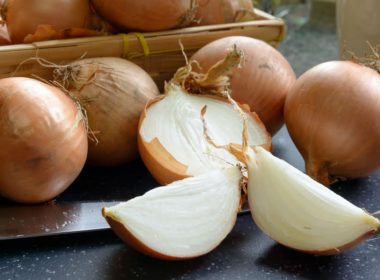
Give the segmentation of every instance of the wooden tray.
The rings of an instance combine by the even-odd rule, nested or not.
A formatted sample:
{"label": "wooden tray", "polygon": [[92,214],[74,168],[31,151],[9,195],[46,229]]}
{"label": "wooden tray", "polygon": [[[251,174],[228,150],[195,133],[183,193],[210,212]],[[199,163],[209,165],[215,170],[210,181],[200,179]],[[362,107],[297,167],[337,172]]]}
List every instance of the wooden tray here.
{"label": "wooden tray", "polygon": [[210,42],[223,37],[235,35],[247,36],[263,40],[276,47],[283,38],[285,29],[283,21],[255,8],[258,19],[254,21],[235,23],[183,28],[160,32],[142,33],[132,33],[98,37],[46,41],[29,44],[24,44],[5,46],[0,47],[0,78],[12,76],[29,76],[33,74],[43,78],[50,78],[50,71],[46,68],[42,67],[35,61],[25,61],[30,58],[35,57],[43,58],[53,63],[63,64],[84,57],[123,57],[139,65],[147,71],[161,88],[165,80],[169,80],[177,69],[184,65],[185,61],[180,47],[179,40],[183,45],[186,53],[189,57],[198,49]]}

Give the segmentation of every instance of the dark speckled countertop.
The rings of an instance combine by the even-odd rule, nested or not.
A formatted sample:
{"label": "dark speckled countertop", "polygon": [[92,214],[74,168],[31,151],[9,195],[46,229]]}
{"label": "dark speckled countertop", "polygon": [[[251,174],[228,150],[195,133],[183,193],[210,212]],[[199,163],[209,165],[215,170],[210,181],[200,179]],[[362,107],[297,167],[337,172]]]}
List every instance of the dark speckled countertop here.
{"label": "dark speckled countertop", "polygon": [[[323,257],[310,256],[290,250],[279,245],[259,231],[249,215],[241,215],[233,231],[219,247],[208,255],[190,261],[172,262],[160,261],[144,256],[125,245],[109,230],[99,232],[4,242],[0,242],[0,279],[152,279],[320,279],[380,279],[380,239],[374,237],[355,248],[340,255]],[[99,169],[87,167],[72,187],[57,200],[83,200],[123,198],[129,198],[142,193],[156,185],[140,161],[130,165],[112,169]],[[315,26],[308,24],[294,24],[290,21],[290,27],[285,40],[279,49],[288,59],[298,75],[313,66],[321,62],[338,58],[337,40],[334,26]],[[338,184],[333,187],[335,191],[359,206],[364,207],[371,212],[379,209],[380,201],[380,171],[366,178]],[[303,162],[291,141],[284,127],[274,138],[274,154],[286,160],[303,171]]]}

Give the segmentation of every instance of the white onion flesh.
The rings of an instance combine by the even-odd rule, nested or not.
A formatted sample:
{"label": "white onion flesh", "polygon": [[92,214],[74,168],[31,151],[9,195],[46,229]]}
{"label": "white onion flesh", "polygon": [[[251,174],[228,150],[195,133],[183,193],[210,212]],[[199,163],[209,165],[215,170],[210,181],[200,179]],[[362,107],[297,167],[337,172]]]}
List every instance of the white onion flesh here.
{"label": "white onion flesh", "polygon": [[236,166],[223,170],[216,170],[196,177],[192,177],[177,181],[165,187],[156,188],[143,195],[104,210],[103,214],[107,217],[120,223],[140,242],[159,256],[168,256],[172,258],[188,258],[202,255],[212,250],[224,239],[234,226],[240,204],[240,186],[241,172]]}
{"label": "white onion flesh", "polygon": [[250,151],[248,169],[249,178],[248,187],[248,199],[253,217],[258,226],[273,239],[284,245],[295,249],[317,253],[321,253],[333,250],[338,252],[340,248],[345,247],[365,235],[369,233],[378,231],[380,224],[379,220],[370,215],[362,209],[354,205],[329,189],[320,184],[286,162],[275,157],[270,153],[258,147],[255,152]]}
{"label": "white onion flesh", "polygon": [[[219,145],[227,145],[231,143],[239,145],[242,143],[242,134],[243,126],[240,114],[235,110],[231,104],[223,101],[205,96],[187,94],[178,86],[173,85],[165,98],[155,103],[149,107],[140,129],[140,134],[143,140],[148,143],[157,138],[166,150],[179,162],[188,167],[187,171],[188,175],[197,175],[215,169],[238,163],[238,160],[231,154],[224,149],[220,148],[216,148],[209,143],[204,135],[204,130],[201,118],[201,110],[206,104],[207,110],[205,117],[209,136]],[[249,145],[262,145],[268,143],[268,137],[267,133],[263,127],[258,126],[251,118],[248,125],[248,133]]]}

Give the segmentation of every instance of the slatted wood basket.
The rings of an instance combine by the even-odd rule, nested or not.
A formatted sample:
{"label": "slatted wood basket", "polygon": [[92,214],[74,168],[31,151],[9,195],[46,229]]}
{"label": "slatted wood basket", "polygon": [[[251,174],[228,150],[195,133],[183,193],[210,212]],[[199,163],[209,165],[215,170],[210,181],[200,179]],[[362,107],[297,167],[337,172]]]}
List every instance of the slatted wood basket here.
{"label": "slatted wood basket", "polygon": [[82,57],[123,57],[139,65],[149,73],[161,89],[165,80],[169,80],[177,69],[185,64],[184,57],[179,42],[183,45],[186,53],[189,57],[198,49],[210,42],[223,37],[235,35],[246,36],[263,40],[275,46],[281,41],[284,35],[284,22],[262,11],[255,9],[258,19],[254,21],[184,28],[160,32],[142,33],[132,33],[109,36],[73,39],[47,41],[30,44],[24,44],[5,46],[0,47],[0,78],[15,76],[30,76],[35,75],[47,79],[51,78],[49,68],[43,67],[35,60],[27,60],[31,58],[42,58],[57,64],[64,64]]}

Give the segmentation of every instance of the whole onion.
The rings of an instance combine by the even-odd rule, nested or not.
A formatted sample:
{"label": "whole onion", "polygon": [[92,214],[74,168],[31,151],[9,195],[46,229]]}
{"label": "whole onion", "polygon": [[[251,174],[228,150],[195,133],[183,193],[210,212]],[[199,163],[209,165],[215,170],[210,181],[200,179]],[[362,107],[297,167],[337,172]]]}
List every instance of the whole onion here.
{"label": "whole onion", "polygon": [[316,66],[306,72],[298,79],[287,98],[285,108],[285,118],[287,127],[292,138],[305,160],[307,173],[315,179],[326,185],[333,183],[338,177],[354,178],[366,176],[372,172],[380,166],[380,124],[379,120],[380,106],[380,75],[372,69],[348,61],[331,61]]}
{"label": "whole onion", "polygon": [[0,80],[0,143],[1,147],[0,152],[0,195],[15,201],[32,203],[50,200],[65,190],[76,178],[82,169],[87,155],[87,132],[80,112],[74,102],[59,89],[48,85],[34,79],[14,77]]}
{"label": "whole onion", "polygon": [[196,11],[195,0],[157,0],[153,1],[147,0],[113,0],[111,5],[109,0],[91,0],[97,12],[107,20],[123,29],[127,29],[145,31],[156,31],[169,29],[189,25],[193,19]]}
{"label": "whole onion", "polygon": [[244,52],[244,60],[240,68],[232,70],[231,83],[232,97],[239,102],[248,104],[252,111],[256,112],[265,125],[268,131],[273,135],[283,124],[283,108],[287,94],[294,83],[296,79],[294,71],[286,59],[278,51],[268,44],[260,40],[241,36],[230,36],[212,42],[203,47],[192,56],[190,60],[196,60],[202,68],[200,71],[205,72],[214,64],[223,58],[232,46],[235,45]]}
{"label": "whole onion", "polygon": [[195,21],[196,19],[196,25],[207,25],[216,24],[229,23],[237,21],[242,17],[248,14],[254,15],[253,10],[253,5],[251,0],[198,0],[198,6]]}
{"label": "whole onion", "polygon": [[10,44],[10,40],[7,28],[5,24],[1,25],[0,23],[0,46],[2,45],[6,45]]}
{"label": "whole onion", "polygon": [[86,28],[90,20],[90,5],[89,0],[6,0],[4,4],[3,13],[4,19],[7,24],[9,33],[12,43],[23,43],[26,36],[35,33],[39,25],[49,25],[57,31],[70,28]]}
{"label": "whole onion", "polygon": [[153,80],[142,68],[131,62],[120,58],[108,57],[101,58],[89,58],[76,61],[64,66],[57,66],[55,73],[55,79],[67,89],[78,101],[86,112],[89,127],[97,141],[89,141],[89,147],[88,162],[94,165],[117,165],[129,162],[138,157],[137,142],[137,129],[140,115],[149,99],[153,98],[159,94],[159,90]]}

